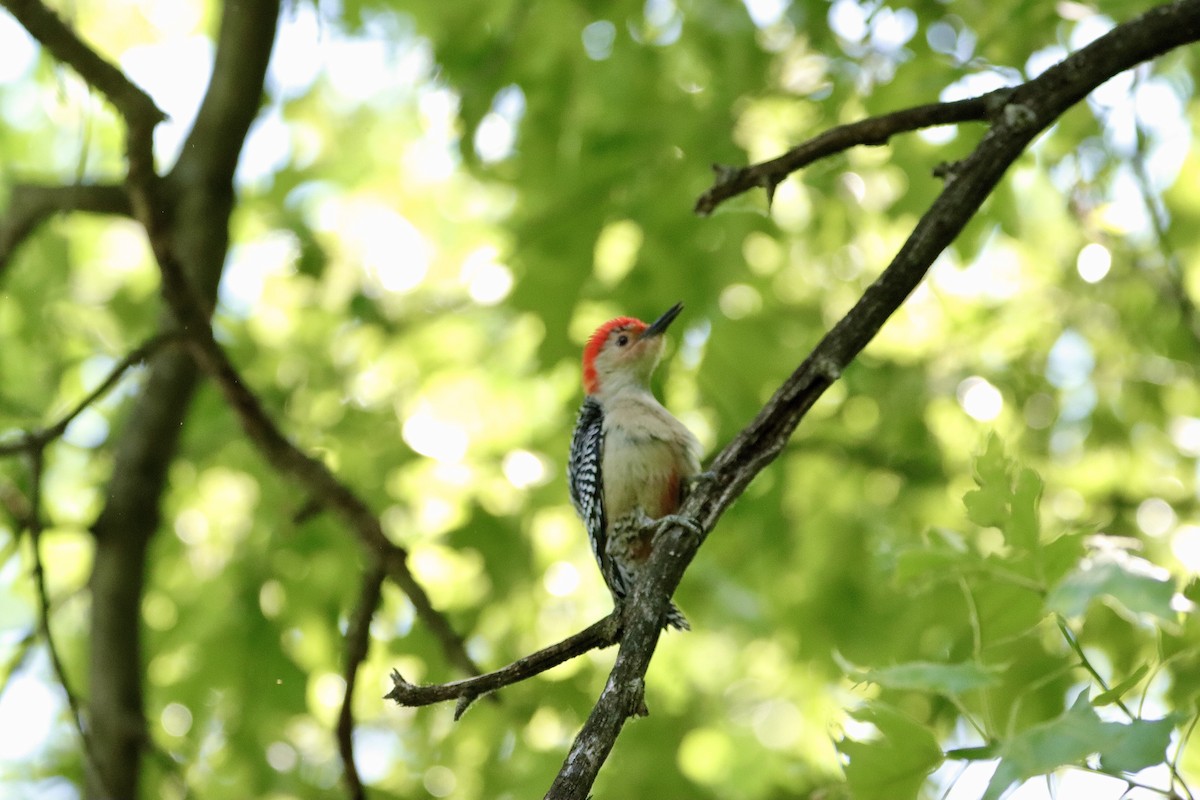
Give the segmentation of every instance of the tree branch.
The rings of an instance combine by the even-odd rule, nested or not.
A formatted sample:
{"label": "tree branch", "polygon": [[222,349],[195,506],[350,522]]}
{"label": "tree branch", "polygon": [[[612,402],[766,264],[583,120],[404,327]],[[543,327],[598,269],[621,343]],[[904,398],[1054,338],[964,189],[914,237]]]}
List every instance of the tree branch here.
{"label": "tree branch", "polygon": [[[164,191],[153,160],[153,129],[163,116],[147,95],[108,61],[88,47],[67,25],[38,0],[0,0],[53,55],[74,68],[90,85],[107,96],[126,122],[127,179],[129,206],[146,229],[155,253],[168,252],[188,275],[208,308],[216,291],[228,246],[228,220],[234,202],[233,169],[262,96],[263,80],[275,35],[279,6],[278,0],[250,0],[223,4],[214,72],[200,111],[208,127],[221,129],[221,136],[189,140],[188,169]],[[96,548],[90,585],[92,591],[90,715],[102,781],[89,780],[88,795],[95,797],[136,797],[146,737],[142,695],[140,617],[147,548],[160,520],[159,504],[184,418],[197,382],[196,367],[187,353],[165,352],[156,357],[117,446],[104,509],[93,526]],[[166,317],[164,327],[173,330],[175,322]]]}
{"label": "tree branch", "polygon": [[481,673],[466,651],[463,641],[446,619],[433,605],[424,589],[409,570],[407,552],[388,538],[379,521],[364,501],[332,474],[324,463],[308,455],[284,436],[263,408],[259,399],[246,385],[224,351],[213,337],[208,318],[210,312],[204,300],[196,295],[171,247],[170,232],[162,230],[151,200],[155,187],[134,183],[131,173],[131,191],[141,221],[146,228],[163,277],[163,294],[181,328],[187,332],[189,349],[197,364],[215,382],[239,420],[247,436],[276,469],[303,484],[309,492],[342,517],[357,535],[363,547],[382,564],[388,575],[408,596],[418,616],[438,638],[449,660],[468,675]]}
{"label": "tree branch", "polygon": [[344,777],[352,800],[366,800],[365,790],[354,759],[353,733],[354,729],[353,696],[360,664],[367,658],[370,642],[370,625],[382,597],[382,585],[386,574],[377,563],[371,565],[364,576],[359,600],[352,617],[345,638],[346,653],[344,670],[345,690],[336,730],[336,736],[343,765]]}
{"label": "tree branch", "polygon": [[[469,675],[480,674],[462,641],[447,620],[434,606],[407,566],[407,551],[389,541],[378,519],[353,491],[337,480],[323,463],[306,455],[279,431],[214,339],[209,322],[215,280],[196,291],[179,256],[174,228],[162,217],[160,198],[162,187],[149,157],[152,129],[140,129],[128,118],[129,188],[134,213],[145,229],[163,277],[163,294],[180,327],[189,334],[190,349],[197,364],[216,382],[248,435],[272,465],[305,485],[309,491],[341,516],[359,536],[361,544],[377,558],[394,582],[408,595],[417,614],[440,641],[449,660]],[[242,62],[235,54],[222,59],[223,45],[219,48],[213,79],[189,141],[240,144],[245,135],[231,140],[216,111],[210,110],[210,100],[228,92],[240,97],[246,82],[238,75],[226,75]],[[196,178],[206,190],[213,179],[213,166],[182,157],[172,173],[172,182]],[[236,2],[226,7],[221,44],[226,43],[225,29],[237,26],[230,16],[245,13]],[[253,66],[266,69],[266,53],[260,53]],[[247,128],[255,114],[240,113],[238,118]],[[236,164],[236,157],[225,164],[230,171]],[[217,178],[226,182],[232,175],[222,175]],[[184,153],[202,148],[198,144]],[[259,83],[255,97],[262,92]]]}
{"label": "tree branch", "polygon": [[[127,124],[128,194],[133,214],[144,227],[163,276],[163,292],[179,328],[189,335],[193,360],[215,380],[249,436],[277,469],[293,476],[350,524],[362,543],[412,601],[417,614],[441,642],[449,660],[470,674],[479,674],[460,637],[436,609],[407,566],[407,552],[390,542],[367,505],[330,473],[323,463],[304,454],[279,432],[213,338],[208,319],[227,242],[227,220],[232,201],[232,175],[248,126],[255,116],[278,13],[278,2],[229,3],[225,6],[212,78],[183,154],[165,183],[153,167],[153,128],[162,117],[147,96],[83,42],[38,0],[0,0],[54,55],[72,65],[87,81],[110,97]],[[141,574],[144,562],[144,542],[157,519],[156,513],[140,514],[152,524],[123,550],[119,561]],[[141,739],[140,689],[134,679],[114,704],[137,718],[127,721],[138,728],[126,741]],[[184,402],[173,404],[180,415],[195,381],[190,369],[174,383],[182,388]],[[114,510],[111,502],[97,523],[97,541],[109,521],[130,515]],[[156,503],[162,481],[154,480],[141,494]],[[93,641],[104,638],[110,631],[106,626],[93,629]],[[131,596],[140,596],[140,579],[132,584]],[[149,385],[142,399],[155,397]],[[126,651],[137,652],[136,641]]]}
{"label": "tree branch", "polygon": [[56,678],[63,689],[75,728],[80,738],[83,752],[85,773],[90,781],[95,781],[103,785],[104,777],[99,769],[93,741],[84,724],[81,705],[67,677],[64,665],[52,633],[50,619],[51,607],[46,582],[44,566],[40,553],[41,535],[43,531],[41,516],[41,489],[44,466],[44,443],[30,449],[28,454],[30,461],[30,485],[29,512],[25,524],[29,533],[33,560],[33,574],[38,613],[38,627],[45,644]]}
{"label": "tree branch", "polygon": [[602,694],[574,742],[546,797],[554,800],[585,799],[626,720],[640,708],[645,675],[658,640],[668,599],[712,527],[758,472],[778,456],[807,410],[872,338],[918,284],[940,252],[952,242],[1013,163],[1041,131],[1101,83],[1120,72],[1174,48],[1200,39],[1200,0],[1178,0],[1121,25],[1032,80],[1012,90],[978,146],[953,174],[891,263],[846,316],[824,338],[748,426],[718,455],[708,470],[710,477],[686,501],[679,513],[700,523],[699,535],[677,525],[662,533],[626,607],[626,625],[617,658]]}
{"label": "tree branch", "polygon": [[362,499],[332,474],[323,462],[306,454],[283,435],[264,410],[257,396],[247,387],[221,347],[214,339],[205,314],[194,300],[180,268],[168,251],[157,255],[164,278],[164,292],[183,328],[189,332],[189,349],[202,370],[215,382],[241,423],[244,431],[270,464],[303,485],[307,491],[340,516],[356,534],[362,546],[382,564],[387,574],[408,596],[418,616],[439,640],[450,662],[471,676],[481,672],[465,649],[463,641],[447,620],[433,605],[424,589],[409,570],[407,551],[389,540],[378,519]]}
{"label": "tree branch", "polygon": [[43,222],[55,213],[70,212],[88,212],[130,216],[132,212],[124,187],[113,184],[47,185],[31,184],[18,184],[12,188],[6,215],[0,222],[0,274],[4,270],[20,245]]}
{"label": "tree branch", "polygon": [[147,361],[153,353],[163,346],[181,338],[179,334],[163,334],[152,338],[141,345],[116,364],[102,382],[62,417],[51,426],[35,431],[29,431],[12,441],[0,442],[0,457],[39,450],[62,435],[77,416],[102,397],[116,385],[127,370],[136,365]]}
{"label": "tree branch", "polygon": [[52,10],[38,0],[0,0],[0,4],[36,39],[59,61],[72,67],[88,84],[104,94],[117,110],[128,122],[152,127],[167,117],[147,94],[125,76],[123,72],[81,40],[73,30]]}
{"label": "tree branch", "polygon": [[440,684],[417,686],[406,681],[396,669],[391,672],[393,687],[384,697],[393,700],[400,706],[415,707],[458,699],[455,718],[459,719],[471,702],[481,696],[501,688],[530,678],[591,650],[607,648],[617,642],[621,635],[621,620],[617,613],[613,613],[576,634],[516,661],[501,669],[471,678]]}
{"label": "tree branch", "polygon": [[765,187],[770,201],[777,185],[792,173],[816,161],[857,146],[882,146],[897,134],[940,125],[988,121],[1006,104],[1013,90],[1009,88],[1002,88],[976,97],[950,102],[923,105],[834,127],[771,160],[740,168],[714,164],[717,177],[713,186],[700,196],[694,207],[695,213],[707,216],[723,201],[756,187]]}

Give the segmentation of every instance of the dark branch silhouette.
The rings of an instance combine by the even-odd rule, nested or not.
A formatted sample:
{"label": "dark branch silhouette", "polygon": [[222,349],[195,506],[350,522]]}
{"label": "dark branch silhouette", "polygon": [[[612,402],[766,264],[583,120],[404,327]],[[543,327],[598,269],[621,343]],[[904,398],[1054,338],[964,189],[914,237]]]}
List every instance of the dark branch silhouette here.
{"label": "dark branch silhouette", "polygon": [[366,792],[354,759],[353,733],[354,729],[353,699],[359,668],[368,655],[370,640],[370,625],[382,599],[382,587],[386,574],[376,562],[370,566],[363,577],[359,600],[351,618],[345,638],[345,660],[344,669],[345,689],[336,730],[336,737],[343,764],[344,778],[352,800],[365,800]]}
{"label": "dark branch silhouette", "polygon": [[[310,494],[340,516],[356,534],[369,555],[379,561],[388,575],[408,596],[418,616],[438,638],[451,662],[468,674],[477,675],[480,671],[468,654],[461,638],[442,614],[436,610],[424,589],[409,570],[407,550],[389,541],[378,518],[361,498],[332,474],[323,462],[303,452],[278,429],[264,409],[258,397],[248,388],[224,351],[213,338],[211,328],[178,263],[168,250],[155,248],[164,279],[164,294],[188,335],[188,349],[202,369],[215,382],[238,417],[247,436],[276,469],[303,484]],[[153,227],[153,220],[142,220]]]}
{"label": "dark branch silhouette", "polygon": [[0,274],[11,261],[16,250],[33,231],[48,218],[56,213],[81,212],[130,216],[132,212],[124,187],[113,184],[85,184],[63,185],[18,184],[12,189],[5,215],[0,221]]}
{"label": "dark branch silhouette", "polygon": [[3,7],[59,61],[71,67],[91,86],[103,94],[127,121],[153,126],[167,117],[143,90],[127,78],[121,70],[90,47],[52,10],[39,0],[2,0]]}
{"label": "dark branch silhouette", "polygon": [[104,784],[104,776],[99,769],[94,742],[84,722],[82,706],[77,694],[72,690],[51,626],[51,605],[47,588],[44,565],[40,552],[43,527],[41,512],[41,491],[44,469],[44,442],[32,447],[28,452],[30,475],[30,488],[29,507],[25,526],[30,536],[39,632],[47,650],[56,677],[64,692],[75,730],[81,741],[84,760],[84,767],[89,780]]}
{"label": "dark branch silhouette", "polygon": [[34,431],[28,431],[11,441],[0,443],[0,456],[25,454],[30,466],[30,497],[16,508],[9,502],[10,510],[30,534],[34,568],[33,573],[38,612],[38,631],[45,644],[56,676],[65,693],[74,724],[82,744],[86,777],[90,785],[101,788],[107,795],[111,795],[104,770],[100,769],[97,746],[84,721],[83,706],[67,677],[54,637],[51,624],[51,605],[46,586],[45,570],[40,551],[40,542],[43,526],[41,518],[41,488],[43,476],[45,448],[63,435],[72,421],[111,390],[133,366],[143,363],[155,352],[180,337],[168,334],[152,338],[131,352],[110,370],[104,380],[51,426]]}

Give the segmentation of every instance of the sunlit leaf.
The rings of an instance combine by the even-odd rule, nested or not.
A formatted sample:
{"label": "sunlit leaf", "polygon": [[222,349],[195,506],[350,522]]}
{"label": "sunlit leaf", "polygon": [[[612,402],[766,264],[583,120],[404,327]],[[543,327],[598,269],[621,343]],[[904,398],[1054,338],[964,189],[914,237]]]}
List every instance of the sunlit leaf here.
{"label": "sunlit leaf", "polygon": [[1043,489],[1043,481],[1037,473],[1028,468],[1022,468],[1018,474],[1012,500],[1011,516],[1004,528],[1007,541],[1019,550],[1030,550],[1038,546],[1040,527],[1038,516],[1038,509]]}
{"label": "sunlit leaf", "polygon": [[1163,763],[1167,757],[1166,750],[1170,743],[1172,734],[1182,718],[1179,714],[1156,720],[1134,720],[1127,724],[1107,723],[1105,745],[1100,752],[1100,766],[1107,770],[1132,773]]}
{"label": "sunlit leaf", "polygon": [[968,516],[972,522],[983,527],[1003,527],[1008,521],[1012,495],[1010,474],[1011,466],[1003,451],[1003,445],[999,437],[993,433],[988,438],[985,451],[977,456],[974,462],[975,478],[978,488],[967,493],[964,498]]}
{"label": "sunlit leaf", "polygon": [[996,800],[1012,785],[1021,780],[1049,773],[1061,767],[1080,764],[1091,755],[1099,754],[1104,769],[1133,772],[1163,762],[1166,747],[1177,720],[1170,717],[1153,721],[1135,720],[1129,723],[1109,722],[1102,721],[1087,698],[1087,691],[1080,693],[1071,707],[1059,717],[1031,728],[1004,742],[1000,749],[1001,761],[983,796],[984,800]]}
{"label": "sunlit leaf", "polygon": [[860,675],[859,679],[878,684],[886,688],[923,691],[941,694],[957,694],[994,685],[998,682],[1004,668],[970,662],[958,664],[942,664],[926,662],[914,662],[867,670]]}
{"label": "sunlit leaf", "polygon": [[916,797],[925,779],[943,760],[942,752],[932,731],[896,710],[878,703],[854,713],[855,719],[873,724],[879,730],[879,738],[866,741],[843,739],[837,746],[849,759],[846,769],[847,780],[855,797],[864,800],[892,798],[903,800]]}
{"label": "sunlit leaf", "polygon": [[1123,553],[1102,554],[1084,561],[1052,590],[1046,600],[1047,610],[1069,617],[1082,616],[1093,601],[1102,600],[1132,619],[1149,617],[1172,625],[1177,622],[1178,615],[1173,606],[1175,583],[1165,571],[1140,558]]}

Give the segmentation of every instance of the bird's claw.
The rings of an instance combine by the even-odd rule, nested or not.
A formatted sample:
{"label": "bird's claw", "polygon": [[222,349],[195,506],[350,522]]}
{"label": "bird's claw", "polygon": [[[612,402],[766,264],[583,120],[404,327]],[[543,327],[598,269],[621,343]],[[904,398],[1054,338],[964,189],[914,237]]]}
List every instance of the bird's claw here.
{"label": "bird's claw", "polygon": [[661,536],[671,527],[677,525],[684,528],[696,536],[702,536],[703,530],[699,523],[690,517],[676,514],[672,514],[663,517],[656,520],[655,537]]}
{"label": "bird's claw", "polygon": [[686,485],[687,493],[689,494],[706,484],[713,482],[717,476],[715,472],[709,471],[703,471],[690,476],[686,480]]}

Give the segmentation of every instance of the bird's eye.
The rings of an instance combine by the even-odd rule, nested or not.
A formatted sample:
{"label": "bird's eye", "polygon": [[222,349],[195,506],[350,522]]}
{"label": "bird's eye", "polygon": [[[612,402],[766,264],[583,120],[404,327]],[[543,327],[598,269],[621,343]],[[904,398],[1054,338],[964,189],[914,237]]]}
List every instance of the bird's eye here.
{"label": "bird's eye", "polygon": [[625,334],[621,334],[617,339],[617,346],[623,347],[627,345],[629,341],[629,337]]}

